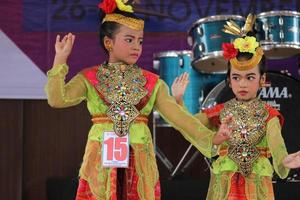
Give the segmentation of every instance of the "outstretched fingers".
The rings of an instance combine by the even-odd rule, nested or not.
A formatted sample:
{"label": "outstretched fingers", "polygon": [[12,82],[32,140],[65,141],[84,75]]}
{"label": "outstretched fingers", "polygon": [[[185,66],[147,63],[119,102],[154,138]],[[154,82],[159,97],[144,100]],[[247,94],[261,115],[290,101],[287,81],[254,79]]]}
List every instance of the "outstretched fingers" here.
{"label": "outstretched fingers", "polygon": [[60,41],[60,37],[59,33],[56,37],[56,43],[59,43]]}
{"label": "outstretched fingers", "polygon": [[233,116],[231,115],[227,115],[229,116],[226,116],[224,120],[223,120],[221,125],[223,130],[222,132],[224,136],[229,137],[231,136],[232,130],[232,126]]}

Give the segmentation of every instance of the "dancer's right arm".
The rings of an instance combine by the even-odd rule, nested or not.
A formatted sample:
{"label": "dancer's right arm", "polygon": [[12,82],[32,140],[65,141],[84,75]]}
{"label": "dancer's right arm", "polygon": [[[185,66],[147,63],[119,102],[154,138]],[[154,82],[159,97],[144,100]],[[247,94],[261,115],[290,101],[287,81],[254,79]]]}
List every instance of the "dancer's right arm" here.
{"label": "dancer's right arm", "polygon": [[83,100],[85,99],[86,89],[84,78],[80,73],[73,78],[65,85],[65,78],[68,71],[68,67],[67,62],[68,58],[71,53],[74,44],[75,38],[74,34],[68,33],[61,40],[59,34],[56,38],[55,47],[55,52],[56,52],[54,60],[52,69],[48,71],[47,75],[48,77],[48,81],[45,88],[48,100],[50,106],[58,108],[62,108],[71,106],[79,104]]}
{"label": "dancer's right arm", "polygon": [[74,35],[70,33],[66,35],[61,39],[59,35],[56,36],[55,48],[55,52],[56,52],[53,64],[53,67],[56,67],[63,64],[66,64],[68,58],[71,53],[74,43],[75,39],[75,35]]}
{"label": "dancer's right arm", "polygon": [[164,119],[176,129],[181,132],[185,139],[191,143],[203,154],[208,157],[212,157],[214,155],[213,144],[213,138],[216,132],[213,131],[204,126],[201,122],[190,114],[179,105],[178,105],[173,97],[169,93],[169,89],[167,85],[164,81],[160,80],[159,83],[159,88],[157,92],[155,104],[156,109]]}

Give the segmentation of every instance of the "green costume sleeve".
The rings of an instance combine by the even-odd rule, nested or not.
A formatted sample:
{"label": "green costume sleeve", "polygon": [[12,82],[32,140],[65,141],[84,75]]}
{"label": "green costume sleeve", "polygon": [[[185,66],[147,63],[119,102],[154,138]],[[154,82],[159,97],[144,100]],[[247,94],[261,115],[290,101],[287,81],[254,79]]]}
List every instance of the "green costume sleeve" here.
{"label": "green costume sleeve", "polygon": [[64,65],[61,65],[53,67],[52,69],[48,71],[47,75],[48,77],[48,81],[45,87],[45,89],[47,96],[49,105],[53,107],[60,108],[68,107],[79,104],[79,103],[85,99],[86,93],[86,88],[84,80],[84,77],[80,74],[79,74],[74,77],[66,84],[65,83],[65,79],[66,75],[68,72],[68,67],[65,63]]}
{"label": "green costume sleeve", "polygon": [[289,169],[284,167],[282,163],[282,160],[288,155],[284,141],[281,134],[281,128],[279,120],[277,117],[275,117],[269,121],[267,125],[267,135],[266,133],[267,138],[268,146],[272,155],[273,161],[273,166],[277,174],[278,174],[281,179],[286,178],[289,172]]}
{"label": "green costume sleeve", "polygon": [[196,118],[191,115],[179,105],[176,102],[173,97],[170,96],[168,86],[161,80],[159,80],[160,87],[159,87],[156,98],[155,107],[162,117],[176,129],[181,132],[184,137],[191,143],[203,154],[208,157],[212,157],[212,139],[215,133],[206,127]]}

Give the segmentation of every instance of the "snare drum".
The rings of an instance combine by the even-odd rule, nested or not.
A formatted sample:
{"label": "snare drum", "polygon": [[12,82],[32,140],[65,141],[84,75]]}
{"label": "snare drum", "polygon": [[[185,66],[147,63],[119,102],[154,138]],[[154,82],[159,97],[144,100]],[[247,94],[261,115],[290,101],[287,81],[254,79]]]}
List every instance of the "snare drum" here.
{"label": "snare drum", "polygon": [[[267,82],[270,83],[270,87],[265,87],[260,91],[259,96],[260,98],[268,103],[275,108],[279,110],[284,117],[285,121],[282,131],[282,135],[285,141],[287,148],[289,152],[297,152],[300,148],[300,136],[298,133],[300,126],[299,122],[300,116],[300,82],[292,77],[282,74],[274,72],[267,72]],[[208,108],[217,104],[223,103],[233,98],[234,96],[231,89],[227,84],[223,81],[216,86],[208,95],[203,102],[203,108]]]}
{"label": "snare drum", "polygon": [[272,11],[268,12],[260,13],[257,17],[256,25],[255,26],[258,33],[258,38],[267,58],[284,58],[292,56],[300,53],[300,34],[299,30],[300,22],[300,13],[293,11]]}
{"label": "snare drum", "polygon": [[238,24],[241,28],[245,22],[245,18],[241,16],[235,15],[218,15],[200,19],[194,23],[188,32],[188,42],[192,49],[194,55],[194,59],[191,65],[201,72],[208,73],[225,73],[227,69],[227,61],[223,58],[222,43],[227,42],[231,42],[237,37],[226,33],[222,31],[227,20],[232,20]]}
{"label": "snare drum", "polygon": [[185,72],[189,73],[189,80],[190,78],[189,84],[186,89],[183,99],[187,108],[190,113],[194,114],[199,112],[200,107],[205,95],[216,85],[220,82],[225,79],[225,74],[204,74],[200,73],[194,69],[191,65],[192,53],[191,51],[164,51],[166,52],[161,52],[154,55],[154,68],[159,70],[159,74],[161,79],[165,81],[171,89],[172,84],[176,77]]}

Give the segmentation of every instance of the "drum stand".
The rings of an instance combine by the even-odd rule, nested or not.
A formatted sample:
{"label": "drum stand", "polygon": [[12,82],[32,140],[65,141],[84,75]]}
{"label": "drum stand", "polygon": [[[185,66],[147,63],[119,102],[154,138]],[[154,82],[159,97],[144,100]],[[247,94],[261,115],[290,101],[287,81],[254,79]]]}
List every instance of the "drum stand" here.
{"label": "drum stand", "polygon": [[[192,145],[191,143],[185,152],[183,156],[172,173],[170,176],[170,180],[171,178],[172,180],[175,175],[180,166],[187,155],[192,147]],[[187,165],[186,163],[185,167]],[[183,172],[182,170],[184,169],[180,170]]]}
{"label": "drum stand", "polygon": [[160,118],[158,113],[155,110],[153,113],[153,139],[154,149],[156,156],[160,159],[167,169],[171,172],[173,167],[173,164],[171,162],[159,148],[156,143],[156,127],[169,127],[171,126],[167,124],[157,123],[157,122]]}
{"label": "drum stand", "polygon": [[[180,160],[172,173],[169,178],[172,179],[174,178],[180,166],[182,165],[183,161],[186,157],[191,149],[193,145],[191,143]],[[182,168],[180,171],[180,174],[183,174],[188,167],[192,164],[199,155],[201,153],[197,150],[196,150],[191,157]],[[208,167],[207,169],[211,170],[210,171],[210,172],[212,171],[211,164],[211,160],[205,157],[204,156],[204,160]]]}
{"label": "drum stand", "polygon": [[[172,127],[168,124],[164,123],[158,123],[159,119],[160,121],[161,119],[159,115],[155,110],[153,113],[153,140],[154,148],[156,155],[158,158],[170,172],[172,172],[169,178],[169,179],[173,179],[175,176],[180,167],[183,163],[184,160],[188,154],[191,150],[193,145],[191,143],[178,163],[173,171],[172,170],[174,167],[172,163],[159,148],[156,143],[156,128],[159,127]],[[197,150],[196,150],[189,160],[186,163],[180,171],[182,175],[183,174],[187,168],[191,165],[198,156],[201,153]],[[208,166],[208,168],[211,172],[211,161],[205,157],[204,158],[204,159]]]}

